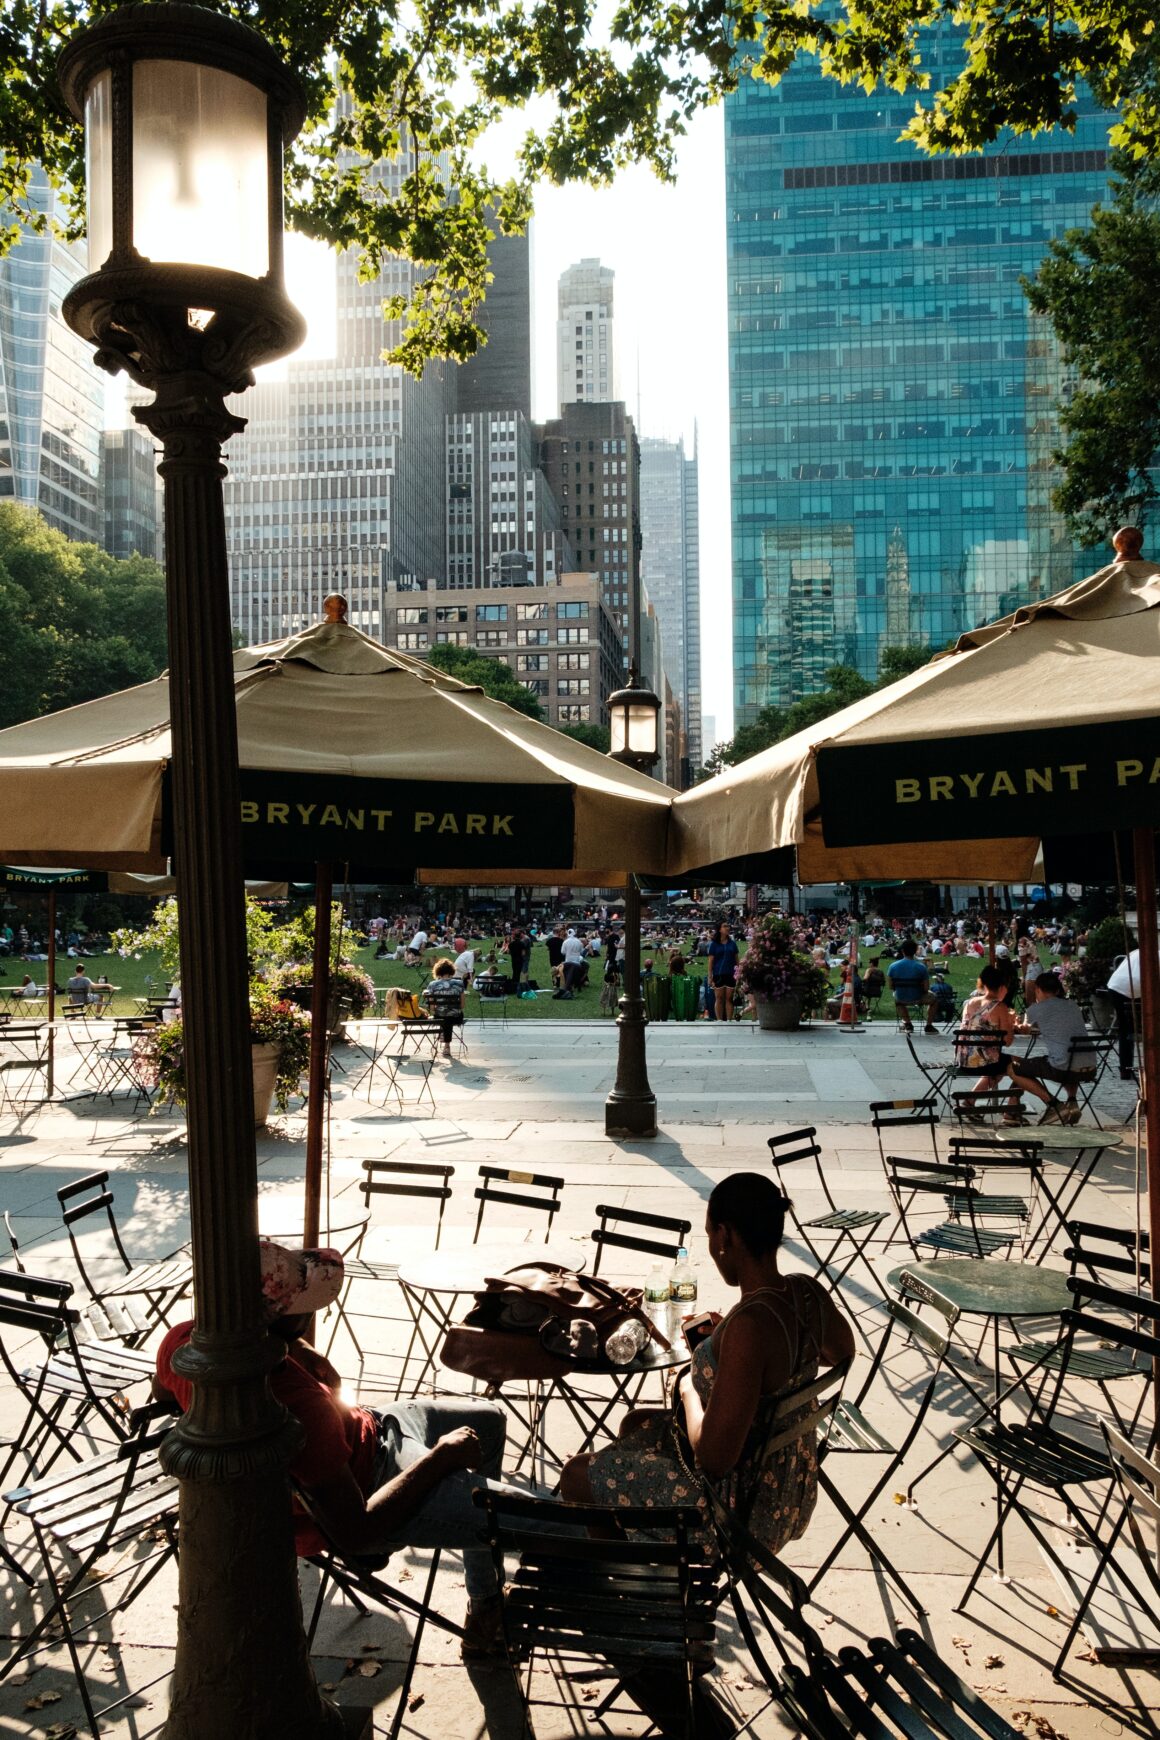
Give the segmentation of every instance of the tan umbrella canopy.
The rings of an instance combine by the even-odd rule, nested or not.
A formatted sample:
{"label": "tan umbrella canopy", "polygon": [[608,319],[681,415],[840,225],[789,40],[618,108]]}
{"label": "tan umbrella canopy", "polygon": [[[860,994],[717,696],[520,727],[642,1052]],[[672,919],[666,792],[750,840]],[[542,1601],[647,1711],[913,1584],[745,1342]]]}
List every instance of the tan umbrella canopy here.
{"label": "tan umbrella canopy", "polygon": [[[353,878],[419,880],[424,870],[504,872],[507,880],[603,884],[622,879],[625,869],[663,871],[670,790],[422,662],[388,650],[341,621],[328,621],[289,639],[238,651],[234,657],[244,848],[248,870],[310,874],[316,861],[348,864]],[[8,862],[164,873],[168,846],[166,796],[170,747],[168,678],[156,681],[0,732],[0,859]]]}
{"label": "tan umbrella canopy", "polygon": [[941,881],[1024,881],[1032,876],[1039,838],[1136,825],[1160,814],[1160,568],[1150,561],[1118,561],[1056,596],[962,637],[954,651],[674,800],[670,841],[670,874],[681,874],[795,846],[801,881],[919,878]]}

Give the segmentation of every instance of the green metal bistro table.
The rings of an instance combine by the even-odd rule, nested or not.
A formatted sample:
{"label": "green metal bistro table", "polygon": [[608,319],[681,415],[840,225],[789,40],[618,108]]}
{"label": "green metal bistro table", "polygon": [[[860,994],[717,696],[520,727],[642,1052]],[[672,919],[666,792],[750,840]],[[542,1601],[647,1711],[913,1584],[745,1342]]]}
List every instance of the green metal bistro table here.
{"label": "green metal bistro table", "polygon": [[[905,1299],[929,1299],[933,1292],[952,1302],[962,1314],[990,1318],[992,1327],[994,1395],[989,1402],[967,1385],[983,1404],[983,1411],[971,1425],[988,1416],[999,1426],[1003,1398],[1016,1383],[1004,1390],[1001,1383],[999,1327],[1001,1319],[1059,1318],[1073,1304],[1066,1274],[1030,1263],[996,1259],[949,1259],[903,1264],[889,1273],[886,1283]],[[996,1472],[997,1554],[997,1580],[1006,1582],[1003,1557],[1001,1477]],[[953,1441],[909,1484],[907,1501],[919,1483],[955,1449]]]}
{"label": "green metal bistro table", "polygon": [[[1043,1247],[1035,1261],[1042,1264],[1058,1231],[1065,1231],[1072,1211],[1102,1154],[1123,1140],[1122,1132],[1081,1126],[1035,1125],[1031,1127],[997,1128],[990,1134],[997,1143],[1017,1147],[1030,1139],[1039,1145],[1034,1181],[1045,1199],[1038,1225],[1027,1233],[1023,1248],[1024,1257],[1028,1258],[1042,1237]],[[1047,1180],[1044,1165],[1049,1161],[1063,1170],[1063,1176],[1053,1191]]]}

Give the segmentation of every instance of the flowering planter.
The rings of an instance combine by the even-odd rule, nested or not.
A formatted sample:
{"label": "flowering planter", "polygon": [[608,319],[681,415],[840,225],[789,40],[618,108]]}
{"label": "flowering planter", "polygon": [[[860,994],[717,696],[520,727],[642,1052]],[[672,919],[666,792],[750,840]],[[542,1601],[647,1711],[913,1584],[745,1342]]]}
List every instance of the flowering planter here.
{"label": "flowering planter", "polygon": [[788,1031],[796,1029],[800,1024],[802,1009],[801,1000],[797,997],[771,998],[758,993],[755,998],[759,1028],[764,1031]]}
{"label": "flowering planter", "polygon": [[274,1100],[280,1046],[274,1043],[252,1044],[252,1060],[255,1128],[261,1128],[266,1125]]}

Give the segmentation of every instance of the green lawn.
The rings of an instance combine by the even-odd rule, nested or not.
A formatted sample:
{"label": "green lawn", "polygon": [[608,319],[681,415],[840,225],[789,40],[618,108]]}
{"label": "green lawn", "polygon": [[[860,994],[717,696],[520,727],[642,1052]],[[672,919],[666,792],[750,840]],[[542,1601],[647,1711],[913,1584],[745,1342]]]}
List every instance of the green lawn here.
{"label": "green lawn", "polygon": [[[86,962],[90,978],[104,973],[121,989],[112,1006],[117,1014],[136,1014],[135,998],[166,990],[166,982],[155,953],[145,952],[138,957],[89,955]],[[602,958],[590,961],[590,986],[571,1001],[558,1001],[549,996],[507,1001],[507,1019],[612,1020],[599,1006],[604,971]],[[389,959],[375,960],[373,946],[354,950],[354,961],[366,971],[377,986],[399,986],[414,990],[423,988],[429,980],[431,967],[438,953],[451,951],[428,951],[425,968],[420,972]],[[961,1002],[973,989],[982,960],[955,956],[936,963],[946,971]],[[0,983],[17,984],[27,970],[42,984],[47,976],[43,961],[28,965],[10,957],[0,963]],[[529,974],[542,988],[551,984],[546,945],[539,942],[533,947]],[[58,961],[58,982],[63,986],[73,967],[63,958]],[[479,966],[496,940],[486,940],[476,945]],[[693,959],[691,970],[703,979],[705,971],[704,959]],[[863,972],[876,950],[861,949],[860,960]],[[497,969],[504,972],[507,958],[497,952]],[[469,997],[469,1015],[477,1012],[476,999]]]}

